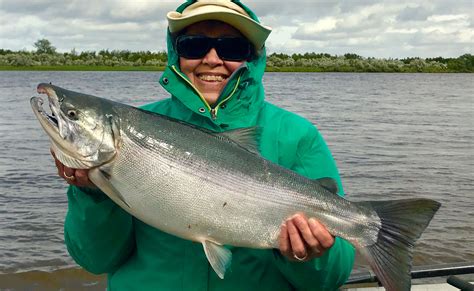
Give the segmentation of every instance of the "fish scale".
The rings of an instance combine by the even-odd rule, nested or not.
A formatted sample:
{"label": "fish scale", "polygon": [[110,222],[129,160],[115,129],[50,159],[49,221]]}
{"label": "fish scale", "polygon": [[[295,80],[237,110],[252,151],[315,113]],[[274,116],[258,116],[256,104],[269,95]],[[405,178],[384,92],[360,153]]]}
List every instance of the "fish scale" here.
{"label": "fish scale", "polygon": [[[97,97],[67,90],[48,84],[40,84],[37,92],[47,94],[54,117],[48,116],[42,108],[42,100],[36,96],[30,100],[33,111],[50,138],[57,157],[65,165],[71,167],[78,165],[89,170],[89,179],[123,209],[148,224],[178,237],[202,243],[207,259],[219,277],[223,278],[232,261],[232,252],[222,245],[256,248],[277,248],[281,223],[296,212],[301,212],[320,221],[332,235],[346,239],[360,251],[387,290],[410,290],[410,274],[414,244],[441,205],[431,199],[413,199],[351,202],[337,195],[337,187],[334,180],[327,178],[312,180],[271,162],[255,153],[255,143],[258,139],[258,129],[243,129],[217,134],[165,116],[148,112],[123,104]],[[71,111],[75,113],[72,118],[68,115]]]}
{"label": "fish scale", "polygon": [[[256,187],[239,188],[240,192],[235,191],[246,177],[237,178],[233,174],[226,185],[217,182],[209,183],[210,177],[222,176],[227,174],[192,155],[184,162],[180,163],[183,159],[176,158],[169,154],[165,155],[169,147],[163,146],[165,141],[156,142],[157,146],[152,147],[145,151],[141,145],[135,141],[147,139],[144,134],[142,139],[131,138],[122,132],[122,145],[121,152],[108,171],[116,188],[122,193],[129,204],[140,210],[134,215],[158,228],[167,228],[163,221],[172,221],[177,225],[181,225],[182,236],[197,241],[203,240],[200,226],[204,226],[208,232],[208,224],[212,221],[217,224],[219,229],[229,229],[224,232],[232,245],[255,245],[255,241],[266,241],[262,247],[276,246],[279,225],[288,215],[276,211],[270,225],[266,224],[257,206],[266,201],[255,197],[251,199],[242,199],[244,192],[254,192]],[[144,159],[152,162],[142,165],[139,170],[131,175],[129,169]],[[160,213],[160,216],[144,217],[140,213],[149,213],[148,208]],[[249,224],[257,229],[251,239],[247,239]],[[175,213],[178,206],[188,213],[186,217],[181,217]],[[213,240],[222,241],[219,233],[207,232]],[[161,195],[161,193],[177,193],[170,195]],[[141,194],[137,200],[135,193]],[[150,180],[157,181],[150,184]],[[191,223],[194,227],[188,228]],[[233,231],[232,236],[228,231]],[[262,236],[257,240],[256,236]]]}

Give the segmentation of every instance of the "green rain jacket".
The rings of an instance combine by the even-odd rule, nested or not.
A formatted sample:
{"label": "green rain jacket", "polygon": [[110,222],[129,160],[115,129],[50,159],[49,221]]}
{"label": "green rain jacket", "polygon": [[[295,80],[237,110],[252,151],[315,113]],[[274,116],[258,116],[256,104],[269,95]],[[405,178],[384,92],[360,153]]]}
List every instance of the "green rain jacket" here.
{"label": "green rain jacket", "polygon": [[[344,283],[350,274],[354,260],[354,249],[349,243],[337,237],[335,243],[322,257],[304,263],[290,262],[276,250],[259,250],[234,247],[232,265],[223,279],[219,279],[208,263],[201,244],[181,239],[152,227],[133,217],[119,207],[100,191],[70,186],[68,190],[68,210],[65,223],[65,241],[70,254],[78,264],[90,272],[97,274],[107,273],[109,290],[314,290],[334,290]],[[260,150],[263,157],[310,178],[331,177],[339,182],[340,195],[344,195],[335,163],[323,139],[317,129],[307,120],[264,101],[264,92],[262,81],[266,60],[264,51],[256,58],[248,62],[233,73],[219,99],[217,107],[211,108],[194,88],[179,68],[178,59],[168,35],[168,66],[160,78],[161,85],[171,94],[171,98],[146,105],[144,109],[163,114],[218,132],[245,127],[258,126],[262,128]],[[254,13],[237,1],[256,20]],[[192,2],[188,2],[179,7],[179,12]]]}

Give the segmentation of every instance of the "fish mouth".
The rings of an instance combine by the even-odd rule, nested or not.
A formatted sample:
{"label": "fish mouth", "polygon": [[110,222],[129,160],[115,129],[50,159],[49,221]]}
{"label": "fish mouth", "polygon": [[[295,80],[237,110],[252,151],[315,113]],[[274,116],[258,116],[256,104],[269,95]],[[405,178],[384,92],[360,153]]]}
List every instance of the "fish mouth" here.
{"label": "fish mouth", "polygon": [[49,101],[49,106],[51,113],[45,111],[43,107],[44,103],[43,98],[34,96],[30,99],[30,103],[35,114],[40,123],[46,131],[52,138],[54,134],[60,136],[59,126],[58,109],[59,105],[58,98],[53,88],[45,84],[39,84],[37,88],[37,93],[42,94],[47,94]]}
{"label": "fish mouth", "polygon": [[54,88],[47,84],[39,84],[36,91],[40,94],[46,94],[48,97],[50,113],[44,109],[44,102],[43,98],[37,96],[30,98],[30,103],[34,113],[40,124],[48,135],[52,143],[52,148],[54,149],[56,155],[66,156],[68,160],[78,160],[77,154],[72,149],[70,143],[67,139],[68,132],[64,130],[65,128],[66,121],[61,118],[60,105],[61,101],[58,97]]}
{"label": "fish mouth", "polygon": [[38,85],[37,90],[38,94],[46,94],[49,102],[49,106],[44,106],[45,100],[41,97],[37,96],[31,97],[30,104],[36,117],[40,124],[47,134],[52,143],[51,147],[54,152],[57,159],[70,168],[81,169],[88,169],[100,165],[113,159],[116,153],[115,148],[117,141],[113,140],[113,136],[119,136],[118,128],[114,135],[110,134],[106,135],[106,130],[114,130],[111,121],[103,126],[95,120],[71,120],[63,110],[63,102],[68,106],[72,106],[71,103],[75,98],[81,99],[80,94],[60,88],[50,84],[44,83]]}
{"label": "fish mouth", "polygon": [[58,120],[55,115],[53,111],[51,111],[51,115],[43,109],[44,100],[40,97],[32,97],[30,101],[32,107],[39,120],[43,122],[48,122],[49,126],[57,130],[58,134],[59,132],[59,125]]}

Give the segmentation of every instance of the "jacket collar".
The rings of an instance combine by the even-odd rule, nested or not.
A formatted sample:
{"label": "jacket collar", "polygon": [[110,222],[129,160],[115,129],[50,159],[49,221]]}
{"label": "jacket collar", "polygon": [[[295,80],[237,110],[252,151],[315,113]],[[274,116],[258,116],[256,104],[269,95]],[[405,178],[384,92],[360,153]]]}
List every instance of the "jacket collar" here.
{"label": "jacket collar", "polygon": [[[168,65],[160,79],[160,84],[173,96],[171,103],[180,102],[179,107],[185,110],[189,110],[194,113],[190,115],[183,112],[182,116],[193,116],[191,119],[186,121],[197,124],[208,123],[218,128],[226,128],[230,129],[255,125],[259,112],[264,103],[264,92],[262,82],[263,75],[266,64],[266,57],[265,48],[255,57],[240,67],[230,76],[227,84],[218,100],[217,105],[213,107],[209,106],[187,77],[179,68],[179,57],[174,50],[174,46],[171,35],[168,30],[167,40],[168,52]],[[242,6],[253,17],[258,21],[254,13],[237,1],[234,2]],[[177,8],[181,10],[195,1],[189,1]],[[192,120],[195,118],[209,119],[205,121]]]}

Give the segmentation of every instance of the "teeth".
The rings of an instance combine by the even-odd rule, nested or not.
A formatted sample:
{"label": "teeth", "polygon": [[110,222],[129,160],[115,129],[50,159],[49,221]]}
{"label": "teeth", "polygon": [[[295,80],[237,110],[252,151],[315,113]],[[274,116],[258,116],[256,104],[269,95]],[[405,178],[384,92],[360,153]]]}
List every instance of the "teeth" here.
{"label": "teeth", "polygon": [[218,75],[198,75],[199,79],[206,81],[214,81],[221,82],[225,79],[222,76]]}

